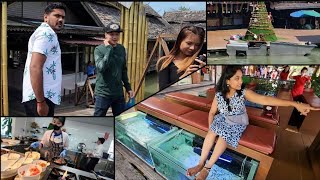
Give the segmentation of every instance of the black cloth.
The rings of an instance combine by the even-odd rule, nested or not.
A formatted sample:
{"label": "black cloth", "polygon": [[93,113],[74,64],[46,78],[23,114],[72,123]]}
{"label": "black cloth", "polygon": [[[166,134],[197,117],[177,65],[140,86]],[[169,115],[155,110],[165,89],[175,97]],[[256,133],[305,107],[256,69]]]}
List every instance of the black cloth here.
{"label": "black cloth", "polygon": [[[295,107],[294,109],[289,120],[288,125],[292,126],[296,126],[298,130],[299,130],[305,118],[305,116],[304,115],[300,115],[300,113]],[[296,101],[304,103],[305,102],[303,96],[301,95],[294,97],[293,100]]]}
{"label": "black cloth", "polygon": [[[37,111],[37,104],[36,99],[34,99],[23,103],[24,105],[25,110],[26,112],[26,116],[34,117],[38,117],[39,115]],[[45,100],[49,108],[49,111],[47,116],[49,117],[53,117],[54,116],[54,112],[55,104],[51,101],[49,99],[45,98]]]}
{"label": "black cloth", "polygon": [[99,161],[99,158],[91,157],[87,165],[86,171],[87,170],[89,173],[90,171],[91,173],[92,169],[93,171],[96,165]]}
{"label": "black cloth", "polygon": [[[179,77],[183,75],[184,73],[184,71],[177,73],[178,69],[178,68],[172,61],[167,67],[160,71],[159,70],[158,74],[159,90],[162,90],[172,84],[173,84],[179,80]],[[161,67],[161,66],[162,65],[158,66]]]}

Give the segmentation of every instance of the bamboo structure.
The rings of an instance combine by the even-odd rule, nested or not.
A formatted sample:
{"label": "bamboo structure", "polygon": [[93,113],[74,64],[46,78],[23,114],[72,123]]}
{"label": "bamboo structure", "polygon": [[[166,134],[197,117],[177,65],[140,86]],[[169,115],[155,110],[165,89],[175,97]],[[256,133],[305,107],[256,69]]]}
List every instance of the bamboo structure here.
{"label": "bamboo structure", "polygon": [[[124,24],[124,17],[125,19],[124,15],[125,11],[124,10],[123,11],[124,7],[123,5],[120,10],[121,10],[120,15],[120,24]],[[124,33],[122,33],[120,34],[120,38],[119,42],[121,42],[123,44]]]}
{"label": "bamboo structure", "polygon": [[[132,48],[133,50],[132,46],[133,44],[132,42],[133,36],[132,32],[133,34],[133,20],[134,10],[134,6],[135,4],[133,3],[130,8],[129,15],[130,13],[129,18],[129,26],[128,31],[129,35],[128,46],[128,55],[127,53],[128,58],[127,62],[129,63],[127,64],[128,70],[128,76],[131,83],[132,77],[131,79],[132,65]],[[131,87],[132,88],[133,88],[132,84]]]}
{"label": "bamboo structure", "polygon": [[133,2],[129,10],[125,7],[121,7],[121,15],[120,24],[124,31],[121,36],[120,43],[122,43],[126,49],[127,53],[127,59],[128,75],[132,90],[135,91],[135,101],[139,102],[144,99],[144,93],[142,87],[136,92],[139,82],[142,77],[144,68],[145,68],[147,43],[148,35],[147,30],[146,32],[147,26],[146,17],[144,7],[142,2]]}
{"label": "bamboo structure", "polygon": [[[143,55],[143,68],[142,72],[145,68],[146,69],[147,52],[147,48],[148,36],[148,23],[146,19],[146,16],[144,16],[144,23],[143,27],[145,27],[142,29],[145,29],[144,42],[145,47],[144,45]],[[142,96],[143,98],[141,99],[144,99],[145,85],[145,77],[142,83],[142,89],[141,87]],[[142,73],[143,75],[143,72]]]}
{"label": "bamboo structure", "polygon": [[[0,84],[1,88],[0,86],[0,101],[1,99],[0,111],[1,117],[3,114],[3,100],[2,95],[3,97],[2,90],[2,80],[3,82],[2,77],[2,75],[0,75],[1,79]],[[2,51],[2,32],[0,32],[0,52]],[[2,26],[2,7],[0,9],[1,9],[0,16],[0,26]],[[3,53],[0,53],[0,61],[2,62],[2,58],[1,54]],[[2,68],[1,66],[1,70],[0,72],[2,72]],[[3,29],[1,27],[0,31]],[[2,6],[2,2],[1,5]]]}
{"label": "bamboo structure", "polygon": [[[137,6],[138,15],[137,20],[138,25],[137,27],[138,29],[137,34],[138,32],[137,39],[138,39],[137,44],[137,60],[136,73],[137,75],[135,80],[135,84],[137,84],[139,79],[140,79],[141,75],[140,71],[142,63],[141,62],[141,49],[144,49],[142,48],[141,47],[142,41],[141,37],[142,33],[142,20],[141,11],[143,7],[139,6]],[[137,96],[136,94],[137,99],[141,99],[141,94],[138,90]]]}
{"label": "bamboo structure", "polygon": [[132,42],[133,40],[132,47],[132,63],[131,79],[131,83],[132,87],[135,87],[137,75],[136,76],[137,54],[137,33],[138,27],[137,29],[138,23],[137,24],[138,16],[138,10],[139,2],[134,2],[134,8],[132,7],[134,9],[133,26],[133,35]]}
{"label": "bamboo structure", "polygon": [[8,86],[7,67],[7,2],[2,2],[2,7],[1,26],[1,74],[2,72],[1,81],[1,115],[7,116],[9,115],[8,100]]}

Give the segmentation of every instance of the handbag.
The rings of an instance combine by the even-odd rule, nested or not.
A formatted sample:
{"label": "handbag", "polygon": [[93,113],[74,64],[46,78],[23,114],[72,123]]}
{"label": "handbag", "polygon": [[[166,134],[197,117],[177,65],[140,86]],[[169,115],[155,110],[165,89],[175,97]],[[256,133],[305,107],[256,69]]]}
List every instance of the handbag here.
{"label": "handbag", "polygon": [[226,122],[230,125],[248,125],[249,123],[249,119],[246,111],[245,110],[243,114],[233,115],[230,116],[226,115],[225,118]]}

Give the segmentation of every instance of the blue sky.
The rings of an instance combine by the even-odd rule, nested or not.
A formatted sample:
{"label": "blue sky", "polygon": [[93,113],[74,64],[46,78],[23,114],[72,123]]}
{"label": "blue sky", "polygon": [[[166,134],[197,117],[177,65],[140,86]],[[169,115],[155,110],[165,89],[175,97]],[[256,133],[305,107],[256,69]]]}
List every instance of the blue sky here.
{"label": "blue sky", "polygon": [[152,8],[162,16],[164,12],[172,11],[172,9],[176,9],[176,10],[181,6],[183,6],[191,9],[192,10],[205,10],[206,8],[206,2],[144,2],[145,4],[149,4]]}

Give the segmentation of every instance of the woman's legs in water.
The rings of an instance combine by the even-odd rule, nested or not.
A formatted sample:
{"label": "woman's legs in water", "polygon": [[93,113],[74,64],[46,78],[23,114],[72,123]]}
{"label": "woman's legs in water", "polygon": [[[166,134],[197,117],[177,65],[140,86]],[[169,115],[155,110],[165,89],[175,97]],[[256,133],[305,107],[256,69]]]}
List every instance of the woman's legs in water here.
{"label": "woman's legs in water", "polygon": [[[221,137],[219,137],[214,149],[213,153],[210,158],[210,159],[206,165],[204,166],[207,168],[211,168],[226,149],[227,148],[227,144],[225,140]],[[200,172],[200,173],[196,178],[196,180],[205,180],[210,172],[205,169],[204,167]]]}
{"label": "woman's legs in water", "polygon": [[200,160],[198,165],[194,167],[190,168],[187,170],[187,174],[188,176],[192,176],[198,173],[204,166],[206,162],[208,155],[210,151],[213,146],[215,139],[217,135],[217,134],[210,130],[209,131],[206,136],[203,144],[202,149]]}

